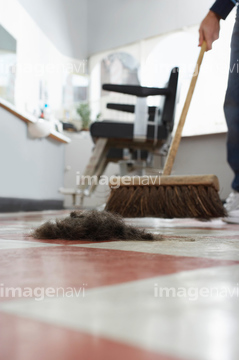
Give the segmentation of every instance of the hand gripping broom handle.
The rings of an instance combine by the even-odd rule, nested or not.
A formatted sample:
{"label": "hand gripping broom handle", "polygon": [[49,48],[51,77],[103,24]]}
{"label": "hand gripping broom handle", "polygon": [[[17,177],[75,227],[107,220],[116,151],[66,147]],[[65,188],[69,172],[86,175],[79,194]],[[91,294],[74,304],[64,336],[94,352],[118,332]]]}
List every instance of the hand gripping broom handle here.
{"label": "hand gripping broom handle", "polygon": [[163,175],[170,175],[172,170],[172,169],[175,159],[180,142],[182,133],[186,118],[189,108],[194,91],[197,80],[199,73],[200,68],[203,58],[207,46],[205,41],[204,41],[201,47],[201,49],[197,62],[196,66],[190,85],[184,105],[180,118],[174,137],[172,141],[166,161],[163,172]]}

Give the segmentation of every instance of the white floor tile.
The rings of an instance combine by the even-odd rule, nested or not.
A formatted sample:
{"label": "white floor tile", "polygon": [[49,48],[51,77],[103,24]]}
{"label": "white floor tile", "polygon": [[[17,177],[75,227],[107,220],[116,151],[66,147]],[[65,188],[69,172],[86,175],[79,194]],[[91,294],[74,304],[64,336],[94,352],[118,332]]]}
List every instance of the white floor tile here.
{"label": "white floor tile", "polygon": [[55,244],[44,243],[36,242],[25,241],[19,240],[8,240],[0,239],[0,250],[11,249],[21,249],[25,248],[44,247],[55,246],[59,246],[61,245]]}

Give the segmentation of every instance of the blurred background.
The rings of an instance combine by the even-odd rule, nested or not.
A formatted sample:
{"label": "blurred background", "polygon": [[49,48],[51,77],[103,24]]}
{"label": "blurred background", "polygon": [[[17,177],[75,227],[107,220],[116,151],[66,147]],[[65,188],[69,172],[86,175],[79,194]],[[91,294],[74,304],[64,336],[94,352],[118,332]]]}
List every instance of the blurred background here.
{"label": "blurred background", "polygon": [[[107,83],[164,87],[174,66],[180,68],[175,123],[178,120],[198,55],[198,26],[212,4],[209,0],[194,1],[190,0],[87,0],[10,0],[6,1],[0,0],[0,162],[1,166],[0,189],[0,212],[9,211],[57,209],[73,206],[71,193],[76,187],[76,172],[83,173],[88,162],[94,145],[89,130],[91,122],[106,120],[133,122],[134,114],[107,109],[106,104],[110,102],[129,104],[135,104],[135,97],[102,90],[102,84]],[[230,191],[232,173],[226,163],[226,125],[223,112],[223,103],[228,76],[230,40],[235,14],[234,10],[222,24],[220,40],[216,42],[212,51],[206,55],[184,131],[182,142],[174,169],[174,173],[214,173],[218,175],[221,185],[221,196],[224,200]],[[85,200],[85,207],[94,207],[103,204],[108,194],[108,188],[104,187]],[[106,175],[119,174],[118,163],[107,166]],[[161,100],[156,96],[147,98],[147,106],[157,106]]]}

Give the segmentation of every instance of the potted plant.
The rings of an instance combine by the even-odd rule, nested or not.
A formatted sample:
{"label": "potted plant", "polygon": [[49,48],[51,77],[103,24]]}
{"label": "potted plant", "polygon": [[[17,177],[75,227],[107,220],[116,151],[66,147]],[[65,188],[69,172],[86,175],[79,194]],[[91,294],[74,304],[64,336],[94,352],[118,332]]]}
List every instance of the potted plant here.
{"label": "potted plant", "polygon": [[81,103],[77,109],[77,112],[81,118],[82,125],[82,129],[80,130],[84,131],[82,130],[88,131],[89,129],[90,121],[91,123],[90,116],[91,114],[89,104],[87,103]]}

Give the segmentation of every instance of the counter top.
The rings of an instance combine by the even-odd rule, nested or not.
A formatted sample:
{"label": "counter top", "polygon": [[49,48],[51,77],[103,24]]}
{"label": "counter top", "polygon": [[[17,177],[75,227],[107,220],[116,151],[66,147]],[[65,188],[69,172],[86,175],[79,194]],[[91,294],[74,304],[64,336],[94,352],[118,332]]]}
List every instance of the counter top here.
{"label": "counter top", "polygon": [[[29,123],[35,123],[37,122],[37,118],[34,116],[30,114],[23,113],[16,109],[16,107],[5,100],[1,98],[0,99],[0,107],[1,107],[12,114],[28,124]],[[71,139],[62,133],[59,132],[55,130],[52,130],[49,136],[51,138],[57,141],[64,143],[70,143],[71,141]]]}

